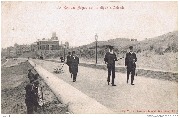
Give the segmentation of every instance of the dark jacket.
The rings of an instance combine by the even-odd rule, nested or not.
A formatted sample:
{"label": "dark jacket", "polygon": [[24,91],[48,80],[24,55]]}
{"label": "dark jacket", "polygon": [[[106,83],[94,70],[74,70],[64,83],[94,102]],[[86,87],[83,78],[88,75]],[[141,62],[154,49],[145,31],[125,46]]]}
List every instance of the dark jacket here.
{"label": "dark jacket", "polygon": [[71,72],[74,74],[78,73],[78,69],[79,59],[77,56],[71,56],[70,60],[71,59],[70,69],[71,67]]}
{"label": "dark jacket", "polygon": [[71,55],[68,55],[67,57],[67,61],[66,63],[69,67],[71,63]]}
{"label": "dark jacket", "polygon": [[[127,68],[136,68],[136,64],[135,63],[137,60],[136,54],[133,52],[132,54],[129,52],[130,53],[126,53],[125,64],[126,67],[127,65]],[[133,61],[134,58],[135,61]]]}
{"label": "dark jacket", "polygon": [[117,58],[115,53],[111,54],[110,52],[107,52],[105,56],[104,60],[107,64],[107,67],[114,66],[115,66],[115,61],[117,61]]}
{"label": "dark jacket", "polygon": [[25,98],[25,102],[28,107],[28,105],[33,106],[31,105],[35,106],[38,106],[39,105],[38,102],[38,86],[34,84],[31,83],[31,84],[26,85],[25,89],[26,91]]}
{"label": "dark jacket", "polygon": [[35,102],[34,102],[36,97],[34,91],[33,85],[32,84],[28,84],[28,86],[27,84],[25,88],[26,92],[25,97],[25,102],[27,106],[33,106]]}
{"label": "dark jacket", "polygon": [[28,75],[28,77],[30,81],[30,83],[34,81],[34,74],[31,72],[29,72]]}

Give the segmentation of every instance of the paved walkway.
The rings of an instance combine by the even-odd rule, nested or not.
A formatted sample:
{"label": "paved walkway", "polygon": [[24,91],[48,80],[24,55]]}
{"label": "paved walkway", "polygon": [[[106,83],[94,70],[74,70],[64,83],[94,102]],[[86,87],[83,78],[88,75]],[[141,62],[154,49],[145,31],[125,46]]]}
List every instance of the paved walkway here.
{"label": "paved walkway", "polygon": [[[135,69],[140,69],[154,71],[158,71],[165,72],[178,73],[178,71],[167,71],[158,69],[146,68],[138,67]],[[95,64],[95,62],[91,62],[83,60],[80,60],[80,63],[93,64]],[[97,65],[107,65],[103,62],[99,63],[98,61]],[[60,62],[60,60],[58,59],[46,59],[48,60],[52,60]],[[120,65],[116,64],[116,67],[124,67],[127,68],[123,65]]]}
{"label": "paved walkway", "polygon": [[[68,71],[68,66],[64,65],[63,69],[65,73],[58,74],[54,74],[60,78],[61,79],[79,90],[90,97],[93,98],[108,108],[115,112],[120,113],[177,113],[178,103],[178,86],[177,82],[168,81],[142,77],[137,76],[136,78],[135,76],[135,85],[133,86],[129,84],[126,83],[126,75],[121,73],[116,72],[116,77],[115,82],[117,86],[115,87],[108,85],[106,80],[107,76],[107,71],[98,69],[90,68],[79,66],[79,71],[76,82],[72,82],[72,79]],[[41,60],[34,60],[35,63],[39,64],[44,68],[50,72],[53,72],[53,68],[58,67],[59,63]]]}

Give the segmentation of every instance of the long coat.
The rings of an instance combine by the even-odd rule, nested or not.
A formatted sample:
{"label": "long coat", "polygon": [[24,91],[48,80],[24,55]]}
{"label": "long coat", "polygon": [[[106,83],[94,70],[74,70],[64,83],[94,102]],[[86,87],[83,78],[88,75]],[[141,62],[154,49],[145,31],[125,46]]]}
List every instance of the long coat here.
{"label": "long coat", "polygon": [[[126,65],[128,70],[129,69],[136,68],[136,64],[135,63],[137,60],[136,54],[134,53],[131,54],[130,52],[128,53],[126,53],[125,63],[125,67]],[[133,58],[135,61],[133,63]]]}
{"label": "long coat", "polygon": [[115,67],[115,61],[117,61],[117,58],[115,53],[111,54],[110,52],[107,52],[105,56],[104,61],[107,62],[107,68],[111,67]]}
{"label": "long coat", "polygon": [[69,71],[71,74],[71,66],[70,68],[71,64],[71,55],[68,55],[67,58],[67,62],[66,63],[69,67]]}
{"label": "long coat", "polygon": [[66,63],[69,67],[71,63],[71,55],[68,55],[67,57],[67,61]]}
{"label": "long coat", "polygon": [[79,59],[77,56],[71,56],[71,62],[70,66],[72,74],[74,74],[78,73],[78,69]]}
{"label": "long coat", "polygon": [[25,97],[25,102],[27,106],[33,106],[38,104],[37,100],[37,96],[35,92],[36,92],[34,88],[36,88],[32,85],[34,84],[27,84],[25,88],[26,92]]}

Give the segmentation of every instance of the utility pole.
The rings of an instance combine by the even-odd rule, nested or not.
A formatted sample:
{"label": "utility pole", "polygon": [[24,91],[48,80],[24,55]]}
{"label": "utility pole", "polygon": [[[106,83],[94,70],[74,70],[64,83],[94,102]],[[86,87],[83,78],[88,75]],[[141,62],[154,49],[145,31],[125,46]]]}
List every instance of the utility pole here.
{"label": "utility pole", "polygon": [[97,43],[98,35],[96,33],[95,37],[96,45],[96,65],[97,63]]}
{"label": "utility pole", "polygon": [[64,63],[65,61],[65,53],[66,45],[64,45]]}

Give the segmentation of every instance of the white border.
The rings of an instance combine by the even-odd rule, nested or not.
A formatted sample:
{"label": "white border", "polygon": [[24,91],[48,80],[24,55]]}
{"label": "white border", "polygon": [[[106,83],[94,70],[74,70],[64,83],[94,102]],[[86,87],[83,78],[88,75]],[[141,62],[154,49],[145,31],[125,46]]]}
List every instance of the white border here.
{"label": "white border", "polygon": [[[140,118],[144,118],[148,117],[148,115],[158,116],[158,114],[66,114],[68,115],[62,114],[34,114],[30,115],[24,114],[1,114],[1,117],[6,118],[23,118],[27,117],[25,118],[30,118],[34,116],[35,117],[52,118],[74,118],[76,117],[81,118],[88,117],[90,118],[95,117],[99,118],[100,117],[107,118],[111,117],[116,118],[136,118],[136,117]],[[171,116],[171,118],[175,117],[174,118],[178,116],[179,115],[179,111],[178,110],[178,115],[176,114],[159,114],[159,117],[163,116],[163,118],[170,118]],[[158,0],[159,1],[178,1],[178,6],[179,6],[180,6],[180,4],[178,0]],[[178,7],[178,19],[179,19],[180,8]],[[179,93],[180,95],[179,88],[179,82],[178,85],[178,99],[179,97]],[[35,0],[38,1],[51,1],[49,0]],[[137,1],[135,0],[123,0],[126,1]],[[179,50],[178,52],[178,63],[179,61]],[[107,0],[110,1],[120,1],[118,0]],[[178,109],[180,103],[178,101]],[[136,0],[139,1],[145,1],[145,0]],[[178,31],[179,29],[179,22],[178,24]],[[179,62],[178,64],[178,68],[180,66]],[[19,1],[17,0],[10,0],[13,1]],[[180,44],[179,45],[179,41],[178,42],[178,48]],[[58,1],[56,0],[50,0],[53,1]],[[100,1],[105,1],[103,0],[97,0]],[[7,0],[2,0],[5,1],[9,1]],[[93,1],[97,1],[95,0],[90,0]],[[26,1],[28,0],[24,0],[22,1]],[[70,1],[74,1],[76,0],[72,0]],[[147,0],[146,1],[150,1],[151,0]],[[156,1],[156,0],[152,0],[152,1]],[[0,25],[1,27],[1,23],[0,21]],[[58,0],[61,1],[63,0]],[[78,0],[81,1],[83,0]],[[179,36],[179,31],[178,34]],[[0,35],[1,37],[1,32]],[[1,73],[1,68],[0,71]],[[1,108],[0,111],[1,113]],[[1,12],[1,8],[0,10]],[[1,48],[0,50],[1,52]],[[1,78],[1,74],[0,76]],[[0,92],[1,94],[1,90]],[[0,100],[1,102],[1,98]],[[178,39],[179,40],[179,37]],[[178,71],[179,73],[179,70]]]}

